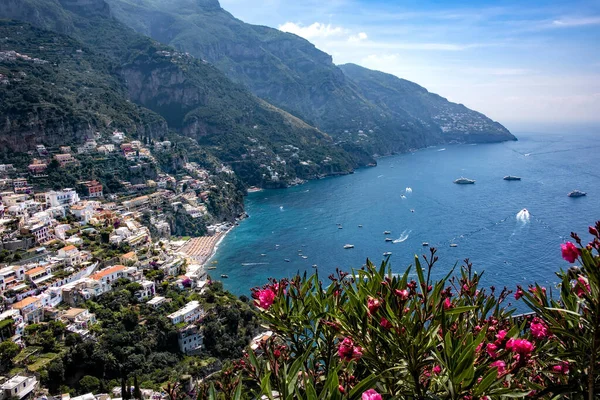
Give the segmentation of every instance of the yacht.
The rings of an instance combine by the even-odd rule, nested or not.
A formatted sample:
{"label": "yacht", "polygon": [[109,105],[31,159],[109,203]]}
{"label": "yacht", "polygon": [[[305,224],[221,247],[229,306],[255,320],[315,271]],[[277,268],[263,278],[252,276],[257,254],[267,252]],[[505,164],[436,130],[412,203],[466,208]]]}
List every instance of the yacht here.
{"label": "yacht", "polygon": [[520,181],[521,179],[521,177],[513,176],[510,175],[506,176],[502,179],[509,181]]}
{"label": "yacht", "polygon": [[228,278],[228,275],[226,274],[221,274],[221,278]]}
{"label": "yacht", "polygon": [[394,240],[391,238],[387,238],[386,237],[385,242],[391,242]]}
{"label": "yacht", "polygon": [[586,196],[587,193],[579,190],[574,190],[569,193],[568,192],[568,197],[579,197]]}
{"label": "yacht", "polygon": [[428,242],[424,242],[423,241],[422,246],[429,246],[429,243]]}
{"label": "yacht", "polygon": [[388,235],[391,234],[391,231],[384,231],[383,233],[384,235]]}
{"label": "yacht", "polygon": [[450,247],[457,247],[458,245],[454,243],[450,244]]}
{"label": "yacht", "polygon": [[347,244],[342,247],[345,249],[350,249],[354,248],[354,245],[350,244]]}
{"label": "yacht", "polygon": [[389,252],[384,252],[383,255],[385,257],[392,255],[392,252],[387,251]]}
{"label": "yacht", "polygon": [[470,179],[462,177],[457,179],[453,182],[456,184],[474,184],[475,182],[475,180]]}

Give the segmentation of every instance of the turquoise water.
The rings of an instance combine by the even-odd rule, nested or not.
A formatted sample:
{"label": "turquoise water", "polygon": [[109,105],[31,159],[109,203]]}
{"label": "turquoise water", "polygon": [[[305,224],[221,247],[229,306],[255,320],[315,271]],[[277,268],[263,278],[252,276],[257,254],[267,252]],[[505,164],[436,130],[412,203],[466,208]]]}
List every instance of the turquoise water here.
{"label": "turquoise water", "polygon": [[[248,196],[245,206],[250,217],[225,238],[214,258],[219,264],[213,275],[228,274],[230,279],[223,279],[226,288],[237,294],[248,294],[250,288],[264,284],[268,277],[288,277],[299,271],[311,270],[315,263],[325,277],[337,267],[347,270],[360,267],[367,258],[379,263],[385,252],[392,252],[390,259],[394,270],[401,272],[413,261],[413,255],[424,253],[423,241],[438,248],[440,261],[435,272],[439,277],[468,256],[478,271],[485,270],[484,280],[487,285],[508,286],[536,282],[550,286],[557,280],[553,272],[569,266],[561,259],[559,246],[573,230],[587,238],[587,226],[600,217],[600,173],[598,169],[598,147],[594,135],[565,134],[559,135],[519,134],[519,142],[479,145],[457,145],[425,149],[419,152],[380,159],[378,167],[359,170],[351,175],[310,182],[298,187],[254,193]],[[455,185],[453,180],[462,176],[477,180],[475,185]],[[588,193],[587,197],[569,198],[566,193],[577,188]],[[503,181],[503,175],[522,176],[522,181]],[[524,207],[529,211],[529,219],[517,215]],[[354,244],[354,249],[343,249],[344,244]],[[398,243],[384,242],[386,236]],[[383,231],[392,231],[388,237]]]}

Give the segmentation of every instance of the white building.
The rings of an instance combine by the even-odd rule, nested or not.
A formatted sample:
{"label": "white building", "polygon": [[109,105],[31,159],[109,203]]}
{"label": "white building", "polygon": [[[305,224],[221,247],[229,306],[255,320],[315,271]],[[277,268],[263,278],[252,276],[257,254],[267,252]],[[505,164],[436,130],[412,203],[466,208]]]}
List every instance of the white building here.
{"label": "white building", "polygon": [[190,325],[178,331],[178,342],[180,350],[184,353],[188,354],[192,353],[201,349],[203,342],[203,336],[195,325]]}
{"label": "white building", "polygon": [[57,258],[64,260],[65,264],[69,266],[75,266],[81,264],[81,253],[76,247],[72,245],[68,245],[58,250]]}
{"label": "white building", "polygon": [[146,303],[148,305],[156,309],[157,308],[161,306],[163,304],[167,302],[167,299],[164,297],[160,296],[156,296],[154,297]]}
{"label": "white building", "polygon": [[46,194],[46,204],[52,207],[66,206],[70,206],[80,201],[80,199],[77,193],[74,189],[67,188],[61,191],[51,191]]}
{"label": "white building", "polygon": [[143,280],[138,283],[143,287],[135,293],[135,297],[139,300],[144,300],[155,295],[155,286],[154,282],[147,280]]}
{"label": "white building", "polygon": [[34,391],[37,385],[37,380],[34,375],[33,377],[16,375],[10,379],[0,386],[0,399],[5,400],[12,398],[17,398],[21,399],[24,398]]}
{"label": "white building", "polygon": [[204,310],[200,306],[199,301],[191,301],[185,306],[179,310],[167,316],[171,321],[174,325],[178,324],[182,322],[189,323],[195,322],[204,316]]}

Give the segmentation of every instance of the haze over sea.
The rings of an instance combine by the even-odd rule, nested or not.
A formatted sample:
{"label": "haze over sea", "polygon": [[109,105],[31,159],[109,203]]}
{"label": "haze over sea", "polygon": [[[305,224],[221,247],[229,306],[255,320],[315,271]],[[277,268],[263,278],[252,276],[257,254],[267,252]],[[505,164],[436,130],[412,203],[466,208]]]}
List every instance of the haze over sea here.
{"label": "haze over sea", "polygon": [[[437,247],[440,260],[434,273],[437,278],[468,257],[477,271],[485,271],[483,284],[514,288],[516,284],[539,283],[551,287],[557,280],[554,272],[569,265],[561,259],[560,246],[574,230],[587,239],[587,227],[600,217],[600,175],[597,171],[599,144],[595,133],[582,134],[566,131],[561,134],[516,133],[520,141],[492,144],[443,146],[380,159],[377,167],[358,170],[355,174],[316,181],[288,189],[266,191],[250,194],[246,200],[246,209],[250,216],[226,237],[215,255],[218,268],[211,272],[214,278],[226,273],[230,279],[223,279],[225,287],[236,294],[248,294],[251,287],[264,285],[269,277],[289,277],[298,271],[314,271],[311,267],[315,263],[324,279],[338,267],[346,271],[361,267],[368,257],[377,264],[383,259],[383,252],[392,252],[390,259],[394,271],[401,272],[413,261],[413,256],[429,250],[422,243]],[[457,185],[452,181],[462,176],[476,180],[475,185]],[[567,195],[573,188],[588,192],[586,197],[570,199]],[[519,175],[523,181],[504,181],[504,175]],[[529,211],[529,218],[518,214],[524,207]],[[354,244],[354,249],[343,249],[344,244]],[[398,242],[385,242],[386,236]]]}

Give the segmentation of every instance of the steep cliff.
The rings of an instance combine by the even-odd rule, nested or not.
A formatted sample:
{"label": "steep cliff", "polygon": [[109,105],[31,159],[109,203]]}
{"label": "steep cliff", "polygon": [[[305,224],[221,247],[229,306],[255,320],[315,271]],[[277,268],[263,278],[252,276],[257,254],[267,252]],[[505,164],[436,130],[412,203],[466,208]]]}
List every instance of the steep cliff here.
{"label": "steep cliff", "polygon": [[[207,147],[213,154],[230,163],[249,183],[280,186],[298,177],[307,178],[330,173],[348,173],[364,159],[365,155],[358,150],[353,155],[334,144],[329,136],[311,126],[293,119],[286,113],[257,98],[240,85],[234,84],[213,66],[139,35],[113,18],[104,0],[24,0],[8,9],[0,9],[0,17],[19,17],[44,28],[57,29],[55,24],[47,23],[46,15],[55,15],[58,11],[70,22],[65,30],[70,36],[82,42],[85,47],[84,53],[93,53],[113,64],[107,70],[115,90],[124,102],[130,100],[164,117],[170,127],[197,140],[199,144]],[[78,93],[73,93],[73,98],[85,98],[81,87]],[[18,96],[21,91],[17,90],[10,97]],[[83,78],[90,73],[82,70]],[[60,84],[48,78],[48,83]],[[51,95],[51,90],[40,98]]]}
{"label": "steep cliff", "polygon": [[[515,139],[507,130],[482,115],[465,108],[462,112],[465,117],[455,121],[452,129],[455,135],[445,135],[448,121],[427,113],[428,108],[414,112],[406,108],[390,107],[372,100],[372,89],[367,91],[342,69],[333,64],[331,56],[315,48],[313,44],[297,36],[266,27],[246,24],[219,7],[216,1],[179,0],[108,0],[115,16],[139,32],[211,62],[232,79],[245,85],[256,95],[318,127],[341,142],[355,144],[373,153],[385,154],[442,142],[448,140],[471,141],[510,140]],[[404,102],[412,102],[420,95],[406,89]],[[471,129],[474,125],[462,121],[479,120],[482,129]]]}

